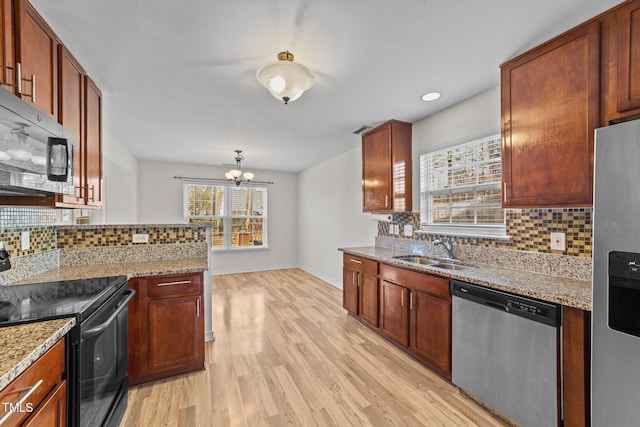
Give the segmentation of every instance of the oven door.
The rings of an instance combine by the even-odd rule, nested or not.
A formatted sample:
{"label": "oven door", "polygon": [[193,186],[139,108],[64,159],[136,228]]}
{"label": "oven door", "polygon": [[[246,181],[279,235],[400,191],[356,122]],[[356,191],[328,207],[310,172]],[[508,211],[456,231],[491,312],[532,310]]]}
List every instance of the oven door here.
{"label": "oven door", "polygon": [[126,405],[126,389],[123,394],[122,386],[126,388],[127,375],[128,346],[127,333],[128,316],[127,303],[136,295],[134,291],[124,287],[81,325],[81,337],[79,357],[79,384],[80,426],[100,426],[105,425],[105,420],[113,418],[113,412],[121,410],[120,400],[124,399]]}

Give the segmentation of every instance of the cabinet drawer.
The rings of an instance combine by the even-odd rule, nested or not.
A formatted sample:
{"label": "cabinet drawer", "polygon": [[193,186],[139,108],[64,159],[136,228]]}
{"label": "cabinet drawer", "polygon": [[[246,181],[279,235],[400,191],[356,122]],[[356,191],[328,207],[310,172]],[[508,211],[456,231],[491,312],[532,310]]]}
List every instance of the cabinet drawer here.
{"label": "cabinet drawer", "polygon": [[24,400],[13,414],[5,420],[5,425],[20,425],[36,409],[54,387],[61,382],[65,364],[65,342],[64,337],[7,386],[0,394],[0,402],[4,402],[0,410],[0,419],[5,416],[9,409],[8,403],[15,405],[28,394],[30,395]]}
{"label": "cabinet drawer", "polygon": [[450,297],[449,288],[449,280],[444,278],[425,273],[422,273],[382,264],[380,268],[380,277],[385,280],[417,290],[423,291],[432,295],[447,299]]}
{"label": "cabinet drawer", "polygon": [[147,279],[148,289],[148,297],[154,297],[173,296],[195,294],[202,292],[202,273],[195,273],[193,274],[158,276],[150,277]]}
{"label": "cabinet drawer", "polygon": [[343,256],[343,266],[348,269],[357,271],[374,276],[378,276],[378,262],[366,258],[348,254],[345,253]]}

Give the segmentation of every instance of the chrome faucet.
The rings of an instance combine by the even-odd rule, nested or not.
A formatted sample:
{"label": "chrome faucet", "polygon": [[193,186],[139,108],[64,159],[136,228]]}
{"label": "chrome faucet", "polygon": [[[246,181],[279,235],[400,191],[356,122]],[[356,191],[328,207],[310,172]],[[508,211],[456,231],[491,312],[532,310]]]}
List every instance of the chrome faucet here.
{"label": "chrome faucet", "polygon": [[433,241],[433,245],[437,246],[438,245],[442,245],[446,250],[448,252],[449,258],[454,259],[456,259],[456,250],[454,246],[451,241],[447,239],[444,239],[441,241],[437,239]]}

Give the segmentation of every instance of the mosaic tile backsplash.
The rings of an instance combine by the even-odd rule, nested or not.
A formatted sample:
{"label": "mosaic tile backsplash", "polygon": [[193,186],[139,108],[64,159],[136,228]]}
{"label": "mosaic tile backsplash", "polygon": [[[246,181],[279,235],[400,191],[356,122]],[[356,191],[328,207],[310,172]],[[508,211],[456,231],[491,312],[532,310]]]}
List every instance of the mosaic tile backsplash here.
{"label": "mosaic tile backsplash", "polygon": [[[56,249],[56,234],[54,228],[49,225],[44,227],[28,227],[5,229],[0,229],[0,239],[9,253],[11,258],[38,253],[51,250]],[[22,250],[22,232],[29,232],[30,248],[27,250]]]}
{"label": "mosaic tile backsplash", "polygon": [[[565,209],[537,209],[507,210],[506,229],[510,239],[502,240],[482,238],[450,237],[455,243],[485,247],[558,254],[582,257],[591,257],[592,249],[592,208],[567,208]],[[399,224],[401,229],[406,224],[412,224],[414,229],[418,229],[420,224],[419,213],[394,213],[392,224]],[[551,251],[550,232],[564,232],[566,236],[567,251]],[[378,222],[378,236],[390,236],[388,222]],[[413,238],[419,240],[431,240],[450,236],[429,234],[415,234]]]}
{"label": "mosaic tile backsplash", "polygon": [[[56,227],[57,233],[57,249],[82,248],[100,246],[111,246],[150,245],[183,243],[206,242],[206,228],[200,226],[178,225],[126,225],[120,226],[112,225],[104,226],[66,226]],[[133,243],[132,238],[133,234],[149,234],[149,243]]]}

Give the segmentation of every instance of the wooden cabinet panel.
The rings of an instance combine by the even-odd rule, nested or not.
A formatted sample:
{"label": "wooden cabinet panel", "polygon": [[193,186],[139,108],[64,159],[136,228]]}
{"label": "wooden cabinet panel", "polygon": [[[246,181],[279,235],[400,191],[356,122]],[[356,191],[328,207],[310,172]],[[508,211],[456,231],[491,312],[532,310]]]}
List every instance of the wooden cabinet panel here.
{"label": "wooden cabinet panel", "polygon": [[15,93],[16,76],[15,67],[15,37],[14,14],[13,0],[0,0],[0,84],[12,93]]}
{"label": "wooden cabinet panel", "polygon": [[360,274],[359,299],[359,311],[361,320],[367,323],[376,329],[379,324],[378,320],[379,316],[378,307],[379,294],[378,277],[365,274]]}
{"label": "wooden cabinet panel", "polygon": [[204,343],[202,298],[201,296],[189,296],[150,300],[148,312],[149,318],[149,371],[166,371],[188,365],[201,363]]}
{"label": "wooden cabinet panel", "polygon": [[38,408],[29,418],[23,427],[66,427],[66,381],[64,381],[56,387]]}
{"label": "wooden cabinet panel", "polygon": [[590,425],[590,345],[591,313],[580,309],[563,306],[562,311],[562,379],[563,389],[562,396],[564,427],[585,427]]}
{"label": "wooden cabinet panel", "polygon": [[85,153],[86,197],[88,206],[97,207],[102,206],[103,182],[102,157],[102,95],[100,90],[90,78],[86,75],[85,80],[85,94],[86,98],[85,109]]}
{"label": "wooden cabinet panel", "polygon": [[412,184],[411,123],[392,120],[362,135],[362,175],[363,197],[363,212],[369,212],[412,211]]}
{"label": "wooden cabinet panel", "polygon": [[375,276],[379,275],[378,274],[378,262],[361,257],[356,256],[348,254],[343,254],[343,265],[347,268],[367,274]]}
{"label": "wooden cabinet panel", "polygon": [[412,314],[411,319],[411,351],[416,355],[427,362],[442,374],[449,378],[451,374],[451,298],[442,299],[421,291],[413,291],[411,305]]}
{"label": "wooden cabinet panel", "polygon": [[350,313],[356,316],[358,315],[359,302],[358,301],[358,272],[347,268],[343,268],[343,307]]}
{"label": "wooden cabinet panel", "polygon": [[380,300],[381,304],[380,325],[380,331],[388,338],[405,347],[409,346],[409,298],[410,290],[402,286],[383,280],[381,282]]}
{"label": "wooden cabinet panel", "polygon": [[503,149],[503,208],[552,206],[590,206],[592,202],[593,170],[593,133],[599,122],[600,35],[600,23],[596,21],[580,27],[501,66],[501,97]]}
{"label": "wooden cabinet panel", "polygon": [[75,139],[74,152],[74,195],[59,195],[60,203],[85,206],[85,194],[84,183],[85,179],[84,156],[85,152],[84,145],[84,105],[85,101],[84,84],[85,71],[64,45],[59,45],[59,91],[60,97],[59,122],[67,129],[71,130]]}
{"label": "wooden cabinet panel", "polygon": [[34,104],[39,110],[58,120],[58,39],[53,31],[31,5],[25,0],[18,0],[15,4],[17,8],[16,33],[16,62],[22,65],[23,92],[21,96],[26,102]]}
{"label": "wooden cabinet panel", "polygon": [[[204,368],[204,332],[203,273],[192,274],[142,277],[129,280],[128,286],[136,291],[136,295],[129,304],[129,352],[128,356],[129,366],[128,373],[130,386],[178,374]],[[194,284],[183,288],[182,284]],[[172,285],[159,286],[168,283]]]}
{"label": "wooden cabinet panel", "polygon": [[618,112],[625,112],[634,109],[640,108],[640,1],[634,1],[624,5],[617,10],[617,106]]}

